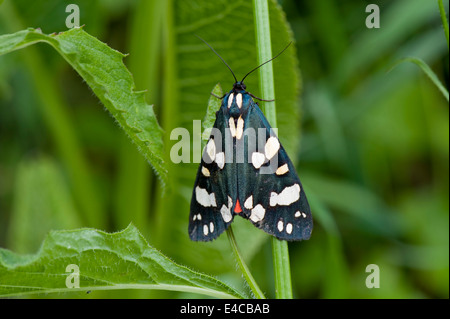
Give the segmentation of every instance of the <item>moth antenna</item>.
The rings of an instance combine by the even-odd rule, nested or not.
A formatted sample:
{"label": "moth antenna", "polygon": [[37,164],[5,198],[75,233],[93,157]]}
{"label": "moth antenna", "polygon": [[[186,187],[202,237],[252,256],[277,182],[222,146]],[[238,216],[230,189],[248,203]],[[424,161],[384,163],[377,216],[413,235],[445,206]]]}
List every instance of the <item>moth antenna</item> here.
{"label": "moth antenna", "polygon": [[235,82],[238,82],[236,77],[230,66],[226,63],[224,59],[217,53],[213,47],[202,38],[199,36],[195,34],[195,36],[205,43],[222,61],[228,68],[231,72],[235,80]]}
{"label": "moth antenna", "polygon": [[242,83],[246,77],[259,68],[269,62],[275,59],[283,53],[292,43],[292,40],[284,49],[275,56],[269,60],[261,64],[247,73],[241,81]]}

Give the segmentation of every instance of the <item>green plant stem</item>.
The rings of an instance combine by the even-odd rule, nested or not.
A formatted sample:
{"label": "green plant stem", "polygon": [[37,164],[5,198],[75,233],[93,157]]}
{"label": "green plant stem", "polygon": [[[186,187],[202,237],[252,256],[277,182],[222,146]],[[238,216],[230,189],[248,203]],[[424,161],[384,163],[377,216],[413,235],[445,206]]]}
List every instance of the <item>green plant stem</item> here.
{"label": "green plant stem", "polygon": [[[283,299],[292,298],[292,290],[290,268],[288,246],[287,242],[279,240],[274,237],[272,239],[272,248],[274,267],[274,272],[276,292],[276,298]],[[255,21],[256,43],[258,59],[258,65],[272,58],[271,39],[268,1],[269,0],[253,0],[254,17]],[[268,63],[259,69],[260,94],[262,99],[275,99],[274,79],[272,63]],[[264,113],[271,126],[277,128],[276,109],[275,102],[265,103]]]}
{"label": "green plant stem", "polygon": [[265,299],[265,297],[263,293],[259,287],[256,282],[244,261],[241,255],[237,246],[237,245],[231,225],[230,225],[226,232],[231,246],[236,259],[241,270],[249,286],[256,298],[261,299]]}
{"label": "green plant stem", "polygon": [[276,296],[277,299],[292,299],[292,291],[291,278],[288,245],[287,241],[279,240],[273,236],[272,241],[272,250],[274,269]]}
{"label": "green plant stem", "polygon": [[439,8],[440,13],[444,30],[446,38],[447,44],[448,49],[449,47],[449,31],[448,22],[446,16],[444,5],[442,0],[438,0]]}
{"label": "green plant stem", "polygon": [[[255,24],[256,42],[258,65],[270,59],[272,55],[269,14],[268,0],[253,0],[253,5]],[[269,63],[259,68],[259,84],[261,99],[270,100],[275,98],[274,80],[272,63]],[[276,106],[275,101],[269,103],[265,103],[263,111],[267,119],[272,127],[276,127],[277,118],[276,117]]]}
{"label": "green plant stem", "polygon": [[[166,133],[163,137],[164,145],[171,145],[170,132],[179,124],[178,114],[180,113],[178,109],[179,105],[177,75],[177,51],[176,36],[174,16],[175,16],[174,9],[175,4],[173,0],[163,1],[164,5],[162,9],[162,51],[163,61],[161,66],[163,75],[161,98],[161,104],[159,111],[162,127]],[[164,156],[169,172],[167,182],[167,191],[159,188],[156,196],[157,202],[155,213],[156,219],[152,231],[155,235],[156,242],[159,247],[167,247],[171,240],[170,235],[166,230],[176,217],[171,213],[177,212],[177,202],[175,199],[176,193],[174,192],[175,188],[178,167],[170,159],[170,148],[165,148]]]}

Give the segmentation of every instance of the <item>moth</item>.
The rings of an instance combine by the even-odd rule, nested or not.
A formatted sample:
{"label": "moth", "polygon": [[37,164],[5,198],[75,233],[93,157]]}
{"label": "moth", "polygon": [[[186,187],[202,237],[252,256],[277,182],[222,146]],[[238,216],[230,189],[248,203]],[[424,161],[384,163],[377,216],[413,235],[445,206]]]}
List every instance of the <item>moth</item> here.
{"label": "moth", "polygon": [[289,45],[276,56],[250,71],[242,80],[238,81],[233,71],[218,53],[204,40],[198,37],[219,57],[232,73],[235,82],[231,90],[222,97],[221,107],[216,113],[216,119],[202,155],[195,182],[191,201],[188,231],[191,241],[210,241],[216,238],[229,227],[236,215],[249,220],[253,225],[278,239],[292,241],[306,240],[310,238],[313,226],[311,211],[302,185],[293,165],[281,143],[264,115],[255,99],[261,100],[247,91],[244,79],[255,70],[279,56]]}

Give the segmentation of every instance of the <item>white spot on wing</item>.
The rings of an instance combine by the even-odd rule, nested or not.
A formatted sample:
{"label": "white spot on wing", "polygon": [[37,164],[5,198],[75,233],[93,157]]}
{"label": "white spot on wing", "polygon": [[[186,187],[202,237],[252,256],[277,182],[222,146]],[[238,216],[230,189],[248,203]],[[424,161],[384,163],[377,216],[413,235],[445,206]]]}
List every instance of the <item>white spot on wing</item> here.
{"label": "white spot on wing", "polygon": [[279,220],[278,224],[277,222],[277,227],[280,233],[281,231],[282,233],[284,226],[284,224],[282,220]]}
{"label": "white spot on wing", "polygon": [[301,215],[300,211],[298,211],[293,215],[297,218],[301,216]]}
{"label": "white spot on wing", "polygon": [[253,197],[251,194],[251,197],[250,195],[244,203],[244,207],[248,209],[252,209],[253,207]]}
{"label": "white spot on wing", "polygon": [[215,195],[216,194],[212,193],[211,192],[210,197],[211,206],[216,207],[217,207],[215,196]]}
{"label": "white spot on wing", "polygon": [[287,163],[279,167],[276,171],[276,175],[282,175],[288,172],[289,170]]}
{"label": "white spot on wing", "polygon": [[196,195],[196,199],[199,204],[205,207],[209,207],[212,206],[216,207],[215,193],[208,194],[207,190],[205,189],[203,189],[198,186],[197,186],[195,190]]}
{"label": "white spot on wing", "polygon": [[252,163],[255,168],[258,169],[261,167],[265,160],[265,158],[264,154],[258,152],[254,152],[252,155]]}
{"label": "white spot on wing", "polygon": [[265,155],[268,160],[270,160],[278,151],[280,147],[280,144],[277,138],[272,136],[267,140],[265,147]]}
{"label": "white spot on wing", "polygon": [[289,222],[286,226],[286,232],[287,234],[291,234],[293,229],[293,225],[290,223]]}
{"label": "white spot on wing", "polygon": [[203,165],[201,171],[204,176],[209,177],[210,175],[210,171],[205,167]]}
{"label": "white spot on wing", "polygon": [[264,218],[265,214],[265,210],[262,205],[259,204],[253,208],[251,213],[250,218],[253,222],[258,222],[262,220]]}
{"label": "white spot on wing", "polygon": [[270,206],[276,206],[277,204],[278,194],[275,192],[271,192],[270,197]]}
{"label": "white spot on wing", "polygon": [[215,160],[216,153],[216,149],[214,141],[212,138],[210,138],[206,146],[206,151],[209,156],[212,162],[213,161]]}
{"label": "white spot on wing", "polygon": [[220,211],[224,222],[228,223],[232,218],[232,214],[231,216],[230,210],[227,206],[223,205],[222,206]]}
{"label": "white spot on wing", "polygon": [[236,130],[235,121],[233,117],[230,117],[229,120],[229,124],[230,130],[232,137],[235,137],[236,135]]}
{"label": "white spot on wing", "polygon": [[286,187],[282,192],[278,194],[274,192],[271,192],[270,197],[270,206],[274,206],[278,205],[287,206],[298,200],[300,197],[300,188],[299,184],[294,184],[294,185]]}
{"label": "white spot on wing", "polygon": [[227,223],[231,221],[232,219],[231,211],[232,205],[232,200],[230,196],[228,196],[228,208],[226,205],[222,205],[220,212],[224,221],[225,222]]}
{"label": "white spot on wing", "polygon": [[228,98],[228,108],[230,108],[232,104],[234,96],[234,95],[235,94],[231,93]]}
{"label": "white spot on wing", "polygon": [[217,164],[220,169],[223,169],[225,164],[225,156],[224,152],[221,152],[216,154],[216,158],[215,160]]}
{"label": "white spot on wing", "polygon": [[208,235],[208,230],[209,232],[208,226],[205,224],[203,227],[203,232],[205,236]]}
{"label": "white spot on wing", "polygon": [[236,133],[236,137],[237,139],[241,139],[242,135],[243,135],[243,131],[244,121],[240,115],[237,121]]}
{"label": "white spot on wing", "polygon": [[239,109],[242,108],[242,94],[240,93],[239,92],[236,96],[236,103]]}
{"label": "white spot on wing", "polygon": [[215,232],[214,231],[214,226],[213,222],[210,222],[209,227],[210,234],[211,233]]}

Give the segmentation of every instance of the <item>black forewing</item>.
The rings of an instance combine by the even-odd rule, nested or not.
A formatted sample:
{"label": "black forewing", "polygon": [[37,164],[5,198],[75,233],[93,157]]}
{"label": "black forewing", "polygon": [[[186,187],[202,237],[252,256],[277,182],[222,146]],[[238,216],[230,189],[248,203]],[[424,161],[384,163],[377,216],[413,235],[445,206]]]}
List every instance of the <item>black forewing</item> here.
{"label": "black forewing", "polygon": [[[238,197],[243,210],[243,217],[248,218],[255,226],[280,239],[289,240],[305,240],[310,238],[311,232],[313,227],[313,223],[309,205],[304,190],[293,165],[280,142],[280,147],[276,155],[278,161],[277,165],[271,170],[269,169],[270,161],[266,161],[258,170],[251,162],[251,154],[254,149],[264,154],[264,146],[269,137],[275,135],[266,119],[256,103],[252,100],[244,121],[244,145],[246,152],[246,162],[238,165],[238,170],[237,174],[238,182]],[[300,187],[299,199],[288,205],[270,205],[270,197],[272,193],[279,194],[288,187],[291,187],[296,184]],[[258,150],[258,145],[252,145],[254,141],[246,133],[248,129],[254,129],[256,136],[256,144],[259,139],[260,141]],[[261,212],[264,208],[264,218],[252,217],[252,209],[259,205],[259,217],[261,217]],[[277,168],[287,164],[288,172],[278,176],[275,172]],[[251,195],[253,199],[251,209],[246,208],[243,204]],[[260,134],[261,132],[256,128],[265,128],[265,134]],[[263,168],[272,172],[268,174],[262,174]]]}
{"label": "black forewing", "polygon": [[[191,240],[198,241],[209,241],[215,239],[225,230],[232,221],[234,216],[232,204],[237,195],[236,185],[237,181],[236,167],[233,162],[229,162],[225,155],[225,163],[222,169],[215,161],[209,163],[205,160],[209,156],[205,147],[200,165],[198,170],[191,201],[188,232]],[[225,147],[225,143],[230,141],[230,137],[226,138],[226,134],[230,134],[228,123],[227,108],[224,102],[228,99],[224,98],[222,105],[216,115],[216,119],[210,139],[214,140],[216,150],[216,154],[223,152],[228,155],[226,151],[228,150],[232,152],[233,146]],[[196,194],[197,186],[205,190],[209,194],[214,194],[215,204],[207,207],[198,202]],[[202,167],[206,168],[209,172],[210,176],[205,176],[202,172]]]}

